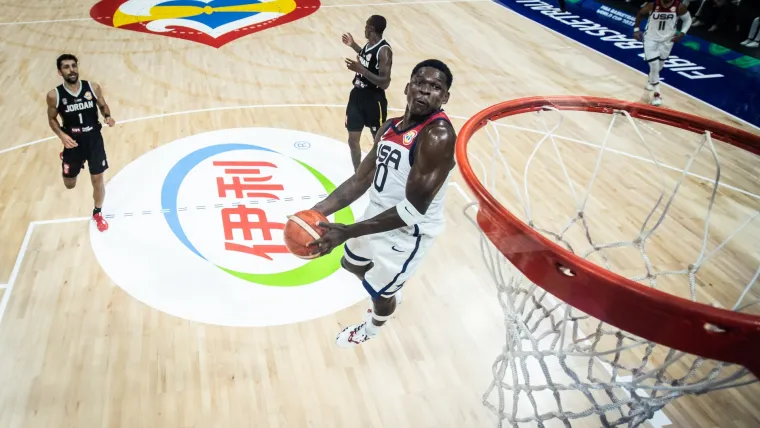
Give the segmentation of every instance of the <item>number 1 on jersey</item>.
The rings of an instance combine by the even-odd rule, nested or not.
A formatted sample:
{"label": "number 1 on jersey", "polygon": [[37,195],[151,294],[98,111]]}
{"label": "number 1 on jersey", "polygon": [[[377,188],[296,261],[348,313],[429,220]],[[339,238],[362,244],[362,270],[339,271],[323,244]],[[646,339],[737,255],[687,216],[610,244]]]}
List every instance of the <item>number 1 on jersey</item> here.
{"label": "number 1 on jersey", "polygon": [[83,122],[82,113],[78,113],[79,118],[80,122],[81,125]]}

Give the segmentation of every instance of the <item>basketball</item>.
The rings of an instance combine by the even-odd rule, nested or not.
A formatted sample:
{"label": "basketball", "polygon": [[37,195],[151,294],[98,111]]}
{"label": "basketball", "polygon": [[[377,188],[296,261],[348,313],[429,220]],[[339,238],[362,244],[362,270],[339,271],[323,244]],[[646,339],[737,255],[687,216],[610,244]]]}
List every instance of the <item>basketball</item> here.
{"label": "basketball", "polygon": [[289,251],[297,257],[304,259],[312,259],[320,256],[315,247],[309,247],[308,244],[322,236],[326,231],[326,229],[318,226],[319,221],[327,223],[328,219],[320,213],[314,210],[304,210],[289,216],[284,229],[284,236],[285,244]]}

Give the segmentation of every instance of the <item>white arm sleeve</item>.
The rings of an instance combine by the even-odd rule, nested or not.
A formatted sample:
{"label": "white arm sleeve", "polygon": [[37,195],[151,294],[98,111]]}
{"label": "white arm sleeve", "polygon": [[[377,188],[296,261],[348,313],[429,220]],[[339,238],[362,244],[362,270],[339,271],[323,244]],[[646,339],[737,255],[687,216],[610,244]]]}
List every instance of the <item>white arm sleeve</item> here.
{"label": "white arm sleeve", "polygon": [[680,16],[683,22],[682,23],[682,27],[681,32],[685,34],[686,34],[691,25],[692,21],[691,14],[687,11],[684,15]]}

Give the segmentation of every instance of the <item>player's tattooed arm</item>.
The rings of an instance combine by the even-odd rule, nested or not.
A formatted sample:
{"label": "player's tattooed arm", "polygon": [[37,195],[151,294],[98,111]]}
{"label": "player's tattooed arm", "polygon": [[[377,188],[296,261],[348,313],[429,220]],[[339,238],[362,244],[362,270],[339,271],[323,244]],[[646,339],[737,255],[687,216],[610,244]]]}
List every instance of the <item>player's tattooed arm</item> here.
{"label": "player's tattooed arm", "polygon": [[[435,124],[425,128],[422,133],[418,136],[415,155],[415,162],[410,172],[406,185],[406,199],[420,214],[424,215],[438,192],[444,184],[449,173],[455,166],[455,151],[456,133],[449,123],[440,121]],[[392,207],[376,216],[351,225],[333,224],[320,224],[328,229],[328,232],[312,244],[318,246],[320,252],[324,254],[328,253],[348,239],[371,234],[379,233],[407,226],[406,222],[401,218],[396,207]]]}
{"label": "player's tattooed arm", "polygon": [[56,91],[52,89],[46,96],[47,111],[48,123],[53,132],[60,138],[65,148],[72,148],[77,146],[75,140],[61,129],[60,124],[57,118],[58,114],[57,109],[57,98]]}
{"label": "player's tattooed arm", "polygon": [[640,25],[642,20],[650,15],[653,9],[653,3],[648,2],[645,6],[640,9],[636,16],[634,24],[634,38],[641,41],[641,36]]}
{"label": "player's tattooed arm", "polygon": [[347,67],[351,70],[364,76],[371,82],[381,88],[387,90],[391,81],[392,57],[392,52],[390,48],[380,49],[378,57],[379,74],[375,74],[360,64],[359,62],[347,59],[346,60]]}
{"label": "player's tattooed arm", "polygon": [[114,120],[111,116],[110,108],[106,102],[104,96],[102,89],[97,83],[91,82],[92,87],[95,92],[96,98],[96,103],[100,111],[104,118],[107,125],[112,126],[115,124]]}
{"label": "player's tattooed arm", "polygon": [[328,216],[348,206],[364,194],[371,184],[375,173],[377,152],[376,150],[380,138],[391,124],[391,120],[387,120],[375,137],[373,148],[362,161],[354,175],[349,178],[339,186],[325,199],[316,204],[312,209],[316,210],[326,216]]}

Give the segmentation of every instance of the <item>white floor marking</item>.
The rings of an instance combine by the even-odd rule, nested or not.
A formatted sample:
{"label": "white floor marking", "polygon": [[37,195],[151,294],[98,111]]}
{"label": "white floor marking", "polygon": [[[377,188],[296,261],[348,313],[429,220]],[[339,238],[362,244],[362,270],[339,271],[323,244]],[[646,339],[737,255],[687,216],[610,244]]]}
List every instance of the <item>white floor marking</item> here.
{"label": "white floor marking", "polygon": [[[268,104],[264,105],[230,106],[206,108],[167,113],[122,120],[118,121],[116,125],[147,120],[190,114],[241,109],[282,108],[337,108],[344,109],[346,105],[330,104]],[[47,141],[56,139],[58,137],[52,136],[4,149],[0,150],[0,154],[7,153],[22,148],[38,144]],[[634,159],[641,160],[652,163],[651,159],[649,159],[628,153],[608,148],[607,151],[625,156]],[[724,183],[717,184],[728,189],[734,190],[755,198],[760,200],[760,196],[745,190],[728,185]],[[544,132],[506,124],[498,124],[496,125],[518,130],[541,134],[545,134]],[[593,147],[601,148],[600,145],[592,143],[561,136],[556,137]],[[687,175],[710,183],[714,185],[715,183],[714,179],[687,172]],[[683,173],[682,169],[663,163],[661,165],[669,169]],[[450,118],[467,121],[469,117],[458,116],[449,114]],[[393,111],[402,112],[406,110],[402,109],[389,107],[387,111]],[[111,129],[107,127],[103,129]]]}
{"label": "white floor marking", "polygon": [[30,223],[25,234],[23,241],[15,262],[7,284],[3,286],[6,290],[0,301],[0,322],[2,322],[3,316],[8,304],[8,302],[12,294],[13,288],[26,254],[30,239],[36,226],[40,225],[86,221],[91,219],[88,217],[80,217],[76,218],[69,218],[40,221],[35,221]]}
{"label": "white floor marking", "polygon": [[86,18],[79,18],[63,19],[49,20],[27,21],[18,21],[4,22],[0,22],[0,26],[20,25],[39,24],[51,23],[66,22],[82,21],[93,20],[93,18],[90,17]]}
{"label": "white floor marking", "polygon": [[[319,9],[326,8],[368,7],[398,6],[401,5],[433,4],[446,3],[466,3],[489,2],[492,0],[433,0],[429,1],[416,1],[377,3],[340,4],[336,5],[321,5]],[[96,18],[89,17],[85,18],[76,18],[49,20],[25,21],[20,21],[0,22],[0,26],[24,25],[47,24],[64,22],[87,21],[92,21],[109,19],[111,17],[98,17]]]}

